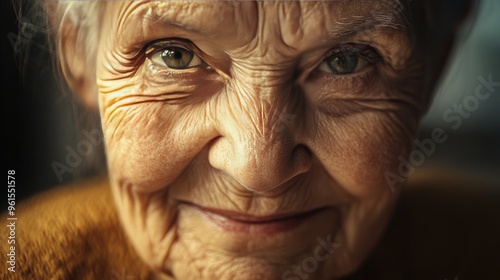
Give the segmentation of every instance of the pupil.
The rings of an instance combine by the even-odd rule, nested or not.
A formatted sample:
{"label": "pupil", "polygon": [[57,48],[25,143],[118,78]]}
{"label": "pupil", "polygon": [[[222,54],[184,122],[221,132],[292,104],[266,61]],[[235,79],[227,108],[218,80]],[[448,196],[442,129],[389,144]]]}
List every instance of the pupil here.
{"label": "pupil", "polygon": [[329,64],[329,65],[333,72],[340,74],[347,74],[352,73],[355,69],[358,63],[358,56],[356,55],[346,55],[344,56],[337,56],[332,59]]}
{"label": "pupil", "polygon": [[177,59],[181,59],[182,57],[182,53],[176,50],[170,50],[168,51],[167,52],[167,56],[171,58]]}
{"label": "pupil", "polygon": [[193,57],[193,54],[183,48],[171,47],[170,48],[163,50],[161,54],[161,57],[166,66],[172,69],[184,69],[188,67]]}

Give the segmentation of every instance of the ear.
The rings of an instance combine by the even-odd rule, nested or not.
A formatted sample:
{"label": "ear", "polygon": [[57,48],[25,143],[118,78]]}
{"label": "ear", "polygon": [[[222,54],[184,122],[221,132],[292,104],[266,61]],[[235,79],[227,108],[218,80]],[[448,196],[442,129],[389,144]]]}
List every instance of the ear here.
{"label": "ear", "polygon": [[[98,105],[97,90],[95,74],[95,62],[89,61],[87,58],[87,52],[78,45],[74,34],[78,34],[76,30],[75,32],[64,32],[67,34],[61,38],[62,42],[61,46],[60,61],[64,77],[68,85],[75,95],[85,105],[93,109],[97,109]],[[65,27],[68,29],[73,29],[69,27]]]}
{"label": "ear", "polygon": [[[81,4],[57,4],[58,16],[53,17],[52,21],[52,25],[55,29],[55,41],[58,59],[62,75],[70,88],[78,99],[89,109],[98,109],[98,92],[96,82],[96,55],[99,35],[99,12],[91,9],[87,0]],[[52,1],[58,3],[60,1]]]}

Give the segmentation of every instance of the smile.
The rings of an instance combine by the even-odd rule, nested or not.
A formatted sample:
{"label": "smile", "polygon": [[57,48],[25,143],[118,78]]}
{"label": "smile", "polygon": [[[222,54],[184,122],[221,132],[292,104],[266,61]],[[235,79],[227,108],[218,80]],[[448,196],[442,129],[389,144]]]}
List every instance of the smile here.
{"label": "smile", "polygon": [[292,213],[263,216],[257,216],[239,212],[209,208],[191,204],[189,206],[199,212],[211,222],[221,229],[227,232],[238,233],[269,234],[277,234],[277,233],[290,231],[298,227],[303,223],[326,210],[326,208],[320,208],[298,213]]}

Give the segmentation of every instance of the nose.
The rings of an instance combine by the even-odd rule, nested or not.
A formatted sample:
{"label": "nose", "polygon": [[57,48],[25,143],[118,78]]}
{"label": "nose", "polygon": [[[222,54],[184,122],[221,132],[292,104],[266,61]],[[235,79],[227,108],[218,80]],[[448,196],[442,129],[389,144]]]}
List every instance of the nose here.
{"label": "nose", "polygon": [[305,145],[298,142],[302,120],[300,97],[292,94],[297,91],[291,86],[284,86],[279,84],[269,85],[265,82],[260,82],[252,85],[233,84],[225,95],[225,106],[217,106],[224,109],[217,110],[217,125],[220,136],[214,140],[209,150],[209,160],[211,165],[229,175],[247,189],[257,192],[264,192],[273,190],[296,176],[309,170],[311,165],[311,153]]}

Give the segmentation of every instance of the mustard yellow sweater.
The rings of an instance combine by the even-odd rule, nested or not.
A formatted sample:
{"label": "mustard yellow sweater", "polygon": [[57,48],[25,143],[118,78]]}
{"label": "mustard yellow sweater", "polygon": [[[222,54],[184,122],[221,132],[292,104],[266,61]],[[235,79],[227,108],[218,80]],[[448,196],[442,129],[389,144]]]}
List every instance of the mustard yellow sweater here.
{"label": "mustard yellow sweater", "polygon": [[[442,178],[424,175],[413,177],[411,182],[404,190],[392,221],[383,239],[359,271],[345,279],[389,280],[394,279],[457,280],[500,279],[500,186],[493,184],[480,184],[475,180],[460,178]],[[2,267],[0,271],[0,279],[114,279],[118,280],[153,279],[153,274],[139,258],[128,241],[119,223],[107,180],[100,179],[73,186],[59,187],[26,200],[16,207],[15,234],[15,272],[8,271],[10,247],[7,240],[10,233],[9,227],[4,225],[1,230]],[[8,226],[7,215],[3,213],[0,220]]]}
{"label": "mustard yellow sweater", "polygon": [[[149,271],[135,253],[125,236],[119,224],[118,218],[107,181],[102,179],[90,181],[80,185],[59,187],[36,196],[20,204],[16,209],[15,247],[16,261],[15,273],[8,270],[9,264],[3,261],[0,273],[0,279],[100,279],[148,279]],[[2,254],[5,258],[10,246],[2,237]],[[3,238],[9,235],[10,229],[3,225],[1,234]],[[6,215],[2,215],[1,221],[7,223]]]}

